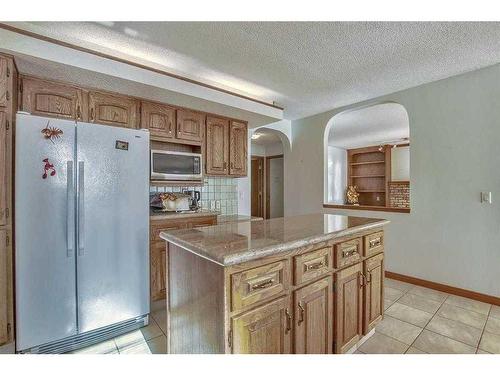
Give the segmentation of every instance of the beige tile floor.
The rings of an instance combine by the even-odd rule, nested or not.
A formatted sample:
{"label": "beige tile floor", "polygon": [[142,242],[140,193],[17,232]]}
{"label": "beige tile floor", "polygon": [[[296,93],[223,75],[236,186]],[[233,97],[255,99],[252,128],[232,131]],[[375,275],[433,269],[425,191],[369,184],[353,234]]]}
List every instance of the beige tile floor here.
{"label": "beige tile floor", "polygon": [[[377,327],[375,334],[357,349],[357,354],[424,354],[428,353],[485,354],[500,354],[500,307],[472,300],[393,280],[385,279],[385,317]],[[81,350],[73,352],[79,354],[159,354],[166,353],[166,311],[162,308],[165,304],[161,301],[153,305],[150,323],[147,327]]]}
{"label": "beige tile floor", "polygon": [[374,335],[358,348],[356,353],[363,354],[379,353],[384,354],[500,354],[500,307],[476,301],[389,279],[385,279],[385,316],[382,322],[376,327]]}

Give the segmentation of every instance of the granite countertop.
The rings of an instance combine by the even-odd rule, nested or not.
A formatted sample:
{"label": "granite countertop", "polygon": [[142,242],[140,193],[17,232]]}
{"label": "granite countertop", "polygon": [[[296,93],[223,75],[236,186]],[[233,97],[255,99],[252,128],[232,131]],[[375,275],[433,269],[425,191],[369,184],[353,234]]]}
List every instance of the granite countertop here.
{"label": "granite countertop", "polygon": [[176,219],[186,219],[194,217],[198,217],[215,216],[220,215],[220,211],[205,210],[201,209],[196,211],[174,212],[168,212],[156,211],[150,210],[150,220],[155,220]]}
{"label": "granite countertop", "polygon": [[218,215],[217,220],[218,224],[223,224],[233,222],[235,222],[262,221],[264,219],[261,217],[252,216],[233,214],[235,215]]}
{"label": "granite countertop", "polygon": [[310,214],[297,216],[256,221],[232,222],[209,227],[175,230],[160,233],[160,237],[167,241],[223,266],[229,266],[292,250],[298,247],[309,245],[356,233],[360,231],[379,228],[390,222],[383,219],[365,218],[326,214]]}

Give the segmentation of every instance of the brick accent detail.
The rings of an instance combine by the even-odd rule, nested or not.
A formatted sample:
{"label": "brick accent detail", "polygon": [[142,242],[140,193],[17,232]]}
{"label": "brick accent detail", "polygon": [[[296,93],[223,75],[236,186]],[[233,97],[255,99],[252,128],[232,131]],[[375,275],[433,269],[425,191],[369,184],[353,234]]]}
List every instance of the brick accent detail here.
{"label": "brick accent detail", "polygon": [[389,185],[389,206],[399,208],[410,208],[410,181],[393,181],[388,183]]}

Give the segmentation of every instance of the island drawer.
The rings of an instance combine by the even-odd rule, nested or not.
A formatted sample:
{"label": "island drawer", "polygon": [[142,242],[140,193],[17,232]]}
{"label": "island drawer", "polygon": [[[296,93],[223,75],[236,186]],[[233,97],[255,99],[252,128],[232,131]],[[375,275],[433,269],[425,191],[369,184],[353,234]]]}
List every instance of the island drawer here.
{"label": "island drawer", "polygon": [[332,248],[330,247],[320,248],[320,249],[295,256],[293,260],[294,268],[294,284],[297,285],[309,281],[329,272],[333,269],[332,254]]}
{"label": "island drawer", "polygon": [[337,244],[334,247],[334,252],[335,268],[342,268],[349,265],[354,264],[361,261],[362,255],[362,238],[357,238],[355,239]]}
{"label": "island drawer", "polygon": [[383,231],[371,234],[364,237],[364,257],[370,257],[379,253],[384,250],[384,234]]}
{"label": "island drawer", "polygon": [[290,281],[289,261],[285,260],[251,269],[231,275],[231,307],[232,311],[239,310],[276,296],[288,289]]}

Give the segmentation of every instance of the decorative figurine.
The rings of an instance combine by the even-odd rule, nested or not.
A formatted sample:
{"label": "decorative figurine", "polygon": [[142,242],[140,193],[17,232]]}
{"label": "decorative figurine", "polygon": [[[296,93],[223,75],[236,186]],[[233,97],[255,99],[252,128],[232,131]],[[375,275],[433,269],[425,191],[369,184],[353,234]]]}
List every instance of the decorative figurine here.
{"label": "decorative figurine", "polygon": [[42,176],[43,179],[46,179],[48,175],[47,172],[50,172],[50,176],[54,176],[56,173],[56,171],[54,165],[50,163],[48,158],[46,158],[42,160],[45,164],[44,167],[44,172]]}
{"label": "decorative figurine", "polygon": [[60,129],[55,127],[49,127],[50,121],[49,119],[45,128],[41,130],[42,135],[43,133],[44,138],[49,140],[54,143],[54,139],[59,139],[63,133],[64,132]]}
{"label": "decorative figurine", "polygon": [[353,205],[359,205],[359,201],[358,199],[360,194],[355,190],[357,190],[357,186],[353,185],[355,186],[348,186],[346,193],[347,199],[347,203]]}

